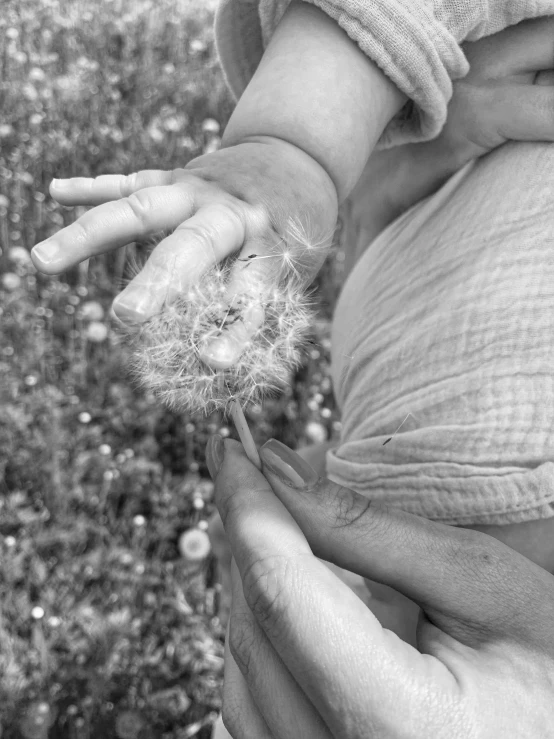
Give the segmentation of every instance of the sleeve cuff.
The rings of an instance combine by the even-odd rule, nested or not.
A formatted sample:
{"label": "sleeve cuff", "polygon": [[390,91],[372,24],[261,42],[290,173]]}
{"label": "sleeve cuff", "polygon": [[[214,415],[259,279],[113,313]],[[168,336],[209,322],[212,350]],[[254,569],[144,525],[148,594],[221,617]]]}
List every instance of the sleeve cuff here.
{"label": "sleeve cuff", "polygon": [[[448,102],[452,94],[452,80],[466,75],[470,67],[457,41],[442,23],[437,20],[431,11],[412,0],[389,0],[385,3],[362,0],[308,0],[334,19],[357,44],[364,53],[376,62],[385,73],[409,97],[409,102],[389,124],[381,137],[379,149],[410,142],[428,140],[438,135],[446,119]],[[272,34],[291,0],[222,0],[216,13],[215,28],[217,50],[227,83],[235,98],[239,98],[255,71]]]}

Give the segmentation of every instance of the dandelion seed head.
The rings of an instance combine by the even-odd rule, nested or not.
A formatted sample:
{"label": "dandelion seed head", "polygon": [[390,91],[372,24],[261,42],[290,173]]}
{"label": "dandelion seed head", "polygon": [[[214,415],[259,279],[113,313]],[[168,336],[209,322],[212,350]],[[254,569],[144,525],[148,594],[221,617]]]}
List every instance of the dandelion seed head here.
{"label": "dandelion seed head", "polygon": [[[261,255],[259,259],[278,259],[275,278],[272,284],[252,270],[247,273],[246,292],[228,300],[228,281],[235,261],[230,259],[210,269],[201,280],[167,302],[162,311],[127,334],[133,349],[133,368],[138,381],[172,409],[189,412],[205,411],[206,415],[216,410],[226,411],[231,402],[236,401],[242,406],[250,404],[259,405],[265,396],[276,392],[287,384],[292,371],[300,363],[302,347],[313,324],[311,301],[304,291],[304,280],[295,260],[299,250],[311,248],[306,230],[301,226],[292,222],[285,246],[281,243],[280,252]],[[201,360],[202,350],[212,341],[227,331],[252,334],[242,342],[242,352],[231,368],[214,370]],[[264,316],[261,325],[256,326],[256,317]]]}

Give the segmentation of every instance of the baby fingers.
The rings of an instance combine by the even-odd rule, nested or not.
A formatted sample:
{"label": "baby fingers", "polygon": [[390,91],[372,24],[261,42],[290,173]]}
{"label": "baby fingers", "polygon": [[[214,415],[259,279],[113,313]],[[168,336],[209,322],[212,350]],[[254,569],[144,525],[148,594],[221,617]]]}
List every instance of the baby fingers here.
{"label": "baby fingers", "polygon": [[114,249],[162,230],[175,228],[191,215],[194,205],[193,193],[182,186],[158,186],[139,190],[120,200],[101,204],[86,213],[73,223],[34,247],[31,253],[36,268],[48,274],[56,274],[62,272],[88,258]]}
{"label": "baby fingers", "polygon": [[175,231],[158,244],[141,271],[120,295],[114,301],[113,308],[117,317],[125,323],[142,322],[159,312],[165,303],[173,300],[179,295],[185,295],[190,286],[197,282],[203,273],[233,252],[239,249],[244,239],[244,224],[237,211],[225,204],[214,204],[202,208],[184,222],[179,224]]}
{"label": "baby fingers", "polygon": [[173,184],[176,180],[176,174],[182,170],[167,171],[163,170],[145,170],[127,175],[101,175],[94,178],[84,177],[78,177],[66,179],[53,179],[50,185],[50,193],[53,198],[65,206],[81,205],[96,205],[126,197],[139,190],[146,188]]}

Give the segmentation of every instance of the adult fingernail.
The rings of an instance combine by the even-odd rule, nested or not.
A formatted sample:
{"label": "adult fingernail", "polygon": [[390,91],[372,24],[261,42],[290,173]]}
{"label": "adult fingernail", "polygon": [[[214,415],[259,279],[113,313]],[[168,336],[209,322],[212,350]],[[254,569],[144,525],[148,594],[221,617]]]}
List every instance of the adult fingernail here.
{"label": "adult fingernail", "polygon": [[217,434],[215,434],[209,438],[206,448],[206,460],[209,471],[213,481],[216,478],[224,458],[224,442],[223,437]]}
{"label": "adult fingernail", "polygon": [[318,481],[318,475],[312,467],[296,453],[275,439],[271,439],[262,446],[259,452],[264,467],[281,479],[287,485],[297,488],[303,488],[313,484]]}
{"label": "adult fingernail", "polygon": [[31,250],[34,257],[38,258],[38,260],[44,264],[48,264],[55,260],[60,254],[61,250],[59,244],[54,240],[48,239],[38,244]]}
{"label": "adult fingernail", "polygon": [[147,289],[133,286],[128,288],[115,299],[112,305],[113,311],[116,317],[122,322],[127,323],[144,322],[149,314],[149,310],[152,304],[152,298]]}

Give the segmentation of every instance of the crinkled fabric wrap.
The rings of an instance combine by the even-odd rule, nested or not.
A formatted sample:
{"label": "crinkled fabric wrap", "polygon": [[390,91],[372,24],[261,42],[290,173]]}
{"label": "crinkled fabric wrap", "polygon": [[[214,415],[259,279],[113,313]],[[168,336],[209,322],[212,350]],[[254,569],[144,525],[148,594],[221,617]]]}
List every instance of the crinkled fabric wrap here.
{"label": "crinkled fabric wrap", "polygon": [[[344,421],[340,446],[327,454],[329,477],[374,499],[422,516],[450,524],[508,524],[554,516],[554,144],[509,144],[458,173],[435,195],[408,211],[371,244],[344,285],[333,324],[333,381]],[[408,415],[407,419],[391,441],[384,443]]]}
{"label": "crinkled fabric wrap", "polygon": [[[439,133],[446,119],[447,105],[452,93],[452,81],[467,74],[469,67],[460,45],[464,40],[473,41],[529,18],[554,14],[554,0],[304,0],[319,7],[339,24],[367,56],[374,60],[398,87],[406,94],[410,101],[391,122],[381,137],[379,148],[433,138]],[[215,38],[220,61],[228,84],[235,97],[239,98],[253,75],[268,43],[290,0],[221,0],[215,19]]]}

